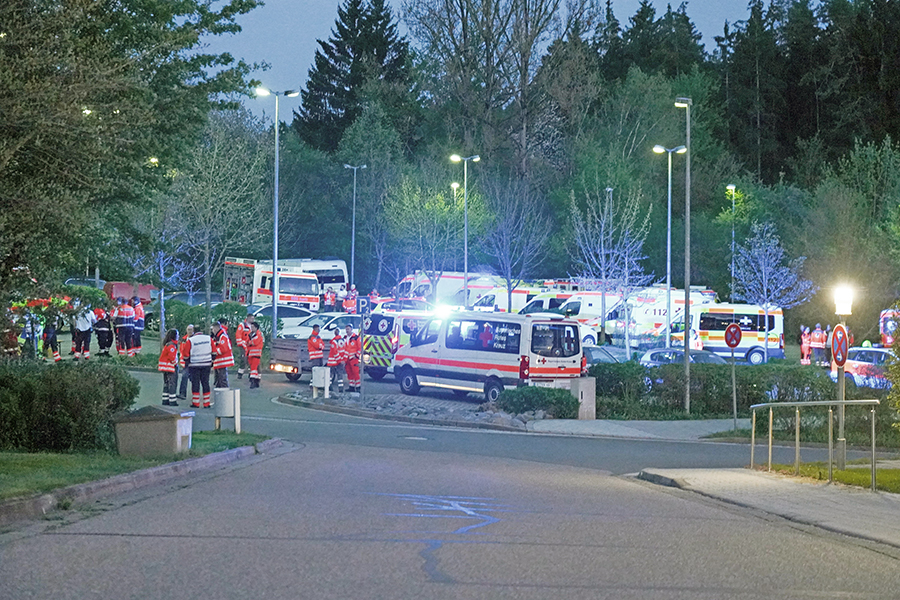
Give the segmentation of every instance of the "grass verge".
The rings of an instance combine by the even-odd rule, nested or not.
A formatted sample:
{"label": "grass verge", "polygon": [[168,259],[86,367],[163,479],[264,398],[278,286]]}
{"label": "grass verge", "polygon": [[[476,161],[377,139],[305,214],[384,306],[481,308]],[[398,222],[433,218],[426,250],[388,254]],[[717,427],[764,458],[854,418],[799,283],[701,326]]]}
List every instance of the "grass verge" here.
{"label": "grass verge", "polygon": [[220,431],[193,432],[191,452],[186,456],[164,457],[151,459],[119,456],[118,454],[101,452],[64,454],[0,452],[0,500],[46,492],[72,485],[98,480],[191,457],[196,457],[244,446],[253,445],[269,438],[261,435]]}
{"label": "grass verge", "polygon": [[[871,473],[868,462],[863,462],[859,467],[842,470],[833,469],[833,481],[844,484],[866,488],[870,488],[871,482]],[[880,468],[876,467],[876,490],[894,493],[900,493],[900,469],[888,468]],[[800,463],[800,476],[823,481],[828,481],[828,464],[823,462]],[[794,465],[772,464],[773,471],[786,475],[794,476]]]}

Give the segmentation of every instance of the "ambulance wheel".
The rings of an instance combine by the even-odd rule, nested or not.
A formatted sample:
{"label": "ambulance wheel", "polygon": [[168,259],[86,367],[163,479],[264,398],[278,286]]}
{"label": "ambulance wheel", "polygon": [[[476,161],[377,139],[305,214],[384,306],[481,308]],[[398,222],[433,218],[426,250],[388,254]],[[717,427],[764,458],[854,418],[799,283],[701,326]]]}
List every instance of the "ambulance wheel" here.
{"label": "ambulance wheel", "polygon": [[298,381],[301,377],[301,373],[286,373],[285,375],[289,381],[294,382]]}
{"label": "ambulance wheel", "polygon": [[399,385],[402,393],[409,395],[417,395],[420,389],[416,376],[412,367],[405,367],[399,375]]}
{"label": "ambulance wheel", "polygon": [[757,348],[751,351],[747,356],[747,360],[749,364],[754,365],[759,365],[764,362],[765,358],[763,351]]}
{"label": "ambulance wheel", "polygon": [[383,379],[387,373],[386,369],[371,368],[366,369],[366,373],[372,380],[379,381]]}
{"label": "ambulance wheel", "polygon": [[493,379],[489,379],[485,384],[484,390],[485,400],[488,402],[495,402],[499,397],[503,390],[503,385],[499,380]]}

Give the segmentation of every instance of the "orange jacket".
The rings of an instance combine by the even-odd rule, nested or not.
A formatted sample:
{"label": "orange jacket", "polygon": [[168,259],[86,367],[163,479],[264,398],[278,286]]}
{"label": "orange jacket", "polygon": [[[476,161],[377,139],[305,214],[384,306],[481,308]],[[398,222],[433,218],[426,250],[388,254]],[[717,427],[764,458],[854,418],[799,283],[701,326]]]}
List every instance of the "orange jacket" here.
{"label": "orange jacket", "polygon": [[345,362],[344,340],[336,330],[335,334],[330,343],[330,347],[327,362],[327,366],[331,367],[339,365]]}
{"label": "orange jacket", "polygon": [[348,361],[359,361],[361,354],[361,348],[360,339],[358,335],[354,333],[348,338],[346,340],[344,347],[345,354]]}
{"label": "orange jacket", "polygon": [[184,335],[179,343],[179,365],[182,369],[186,367],[185,360],[184,360],[186,356],[189,356],[190,348],[189,337],[186,335]]}
{"label": "orange jacket", "polygon": [[811,333],[810,342],[810,346],[813,348],[825,348],[826,343],[827,339],[827,334],[821,329],[818,328]]}
{"label": "orange jacket", "polygon": [[249,335],[251,328],[246,320],[237,325],[236,331],[236,342],[237,346],[242,348],[246,350],[247,346],[246,340]]}
{"label": "orange jacket", "polygon": [[315,334],[312,334],[307,341],[309,356],[310,360],[322,359],[324,355],[324,342],[321,337]]}
{"label": "orange jacket", "polygon": [[213,337],[213,368],[217,369],[230,367],[235,365],[231,342],[227,332],[227,328],[223,327]]}
{"label": "orange jacket", "polygon": [[163,372],[176,373],[176,363],[178,359],[178,343],[175,341],[171,341],[162,348],[158,363],[158,371]]}
{"label": "orange jacket", "polygon": [[248,358],[261,358],[263,346],[264,345],[263,334],[257,330],[256,332],[251,332],[246,340],[247,346],[247,354]]}

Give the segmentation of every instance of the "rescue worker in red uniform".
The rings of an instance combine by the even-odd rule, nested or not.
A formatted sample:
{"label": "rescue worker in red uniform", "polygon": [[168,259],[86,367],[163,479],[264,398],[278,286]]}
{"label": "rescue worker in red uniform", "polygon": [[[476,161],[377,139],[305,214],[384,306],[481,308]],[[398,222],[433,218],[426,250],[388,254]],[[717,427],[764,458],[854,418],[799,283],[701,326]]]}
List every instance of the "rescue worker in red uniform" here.
{"label": "rescue worker in red uniform", "polygon": [[260,382],[261,378],[259,370],[264,342],[263,337],[259,330],[259,326],[256,322],[252,322],[250,334],[247,339],[247,354],[250,370],[249,376],[251,389],[260,387]]}
{"label": "rescue worker in red uniform", "polygon": [[212,340],[210,336],[196,332],[184,342],[187,352],[185,358],[191,376],[192,392],[192,407],[201,408],[200,399],[202,387],[202,394],[203,408],[211,408],[211,395],[209,379],[213,360],[212,355]]}
{"label": "rescue worker in red uniform", "polygon": [[255,316],[249,313],[236,329],[236,343],[238,347],[238,380],[242,379],[246,368],[248,367],[247,350],[247,339],[251,330],[251,325],[255,320]]}
{"label": "rescue worker in red uniform", "polygon": [[93,310],[96,318],[93,328],[97,335],[98,344],[99,348],[98,355],[109,357],[109,351],[113,342],[113,334],[111,329],[109,313],[103,307],[99,307]]}
{"label": "rescue worker in red uniform", "polygon": [[134,357],[134,351],[132,341],[134,326],[134,309],[127,303],[123,297],[119,297],[117,306],[114,310],[113,317],[117,340],[117,351],[120,356]]}
{"label": "rescue worker in red uniform", "polygon": [[335,392],[338,385],[343,388],[343,375],[345,359],[344,346],[344,341],[340,334],[340,329],[335,329],[334,336],[330,342],[329,354],[327,361],[327,366],[331,368],[332,383],[335,387]]}
{"label": "rescue worker in red uniform", "polygon": [[815,329],[812,333],[810,339],[810,345],[815,355],[816,366],[821,366],[825,365],[825,346],[827,338],[826,332],[822,330],[821,325],[817,323]]}
{"label": "rescue worker in red uniform", "polygon": [[190,373],[188,368],[189,364],[189,349],[190,351],[189,339],[194,333],[194,325],[188,324],[184,334],[179,343],[179,360],[178,365],[182,372],[181,381],[177,395],[177,399],[186,400],[187,386],[190,380]]}
{"label": "rescue worker in red uniform", "polygon": [[73,321],[73,325],[75,333],[75,343],[74,360],[78,360],[82,358],[86,360],[90,358],[90,348],[92,328],[97,321],[95,313],[86,306],[77,306]]}
{"label": "rescue worker in red uniform", "polygon": [[231,342],[227,328],[227,319],[223,317],[217,320],[217,329],[213,336],[213,351],[214,387],[219,388],[229,388],[227,368],[235,365]]}
{"label": "rescue worker in red uniform", "polygon": [[361,389],[360,367],[359,367],[361,355],[361,345],[359,336],[353,330],[352,326],[348,324],[346,327],[345,356],[346,356],[345,368],[347,375],[349,391],[359,393]]}
{"label": "rescue worker in red uniform", "polygon": [[163,381],[162,404],[169,406],[178,406],[176,395],[177,381],[178,341],[178,331],[174,329],[168,331],[164,340],[158,363],[158,371],[163,373]]}
{"label": "rescue worker in red uniform", "polygon": [[311,334],[307,341],[307,345],[310,364],[314,367],[318,367],[323,366],[324,350],[324,342],[319,334],[320,327],[317,324],[313,326]]}
{"label": "rescue worker in red uniform", "polygon": [[811,347],[811,336],[809,327],[805,327],[801,335],[801,359],[800,363],[803,365],[810,365],[811,363],[810,357]]}
{"label": "rescue worker in red uniform", "polygon": [[139,297],[135,296],[131,300],[131,305],[134,311],[134,325],[132,337],[132,345],[135,354],[141,354],[141,335],[145,328],[145,313],[144,308]]}
{"label": "rescue worker in red uniform", "polygon": [[349,295],[347,295],[343,301],[342,304],[343,311],[348,314],[356,314],[356,298]]}
{"label": "rescue worker in red uniform", "polygon": [[337,296],[333,289],[330,286],[324,294],[324,312],[331,312],[335,311],[336,307],[336,302]]}

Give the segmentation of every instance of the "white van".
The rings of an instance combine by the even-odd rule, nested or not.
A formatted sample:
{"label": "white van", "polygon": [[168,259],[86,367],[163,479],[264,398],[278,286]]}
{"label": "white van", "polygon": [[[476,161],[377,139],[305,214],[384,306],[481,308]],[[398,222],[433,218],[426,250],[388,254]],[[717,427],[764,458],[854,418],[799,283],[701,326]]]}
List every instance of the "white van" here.
{"label": "white van", "polygon": [[731,350],[725,342],[725,328],[732,323],[740,324],[742,332],[741,342],[735,350],[735,358],[756,365],[765,362],[766,331],[768,328],[768,358],[784,358],[783,311],[776,307],[770,307],[768,313],[768,327],[766,327],[765,311],[762,306],[743,304],[720,303],[703,305],[692,309],[691,316],[692,328],[697,331],[704,350],[711,351],[725,358],[730,358]]}
{"label": "white van", "polygon": [[[559,308],[559,312],[567,317],[575,319],[583,323],[595,318],[603,316],[603,302],[604,304],[603,292],[597,291],[587,291],[574,294],[563,304]],[[622,295],[614,292],[605,292],[605,308],[607,315],[621,302]]]}
{"label": "white van", "polygon": [[518,312],[541,293],[542,290],[523,286],[515,288],[512,292],[512,309],[509,308],[509,295],[506,287],[495,287],[488,291],[480,293],[479,297],[472,306],[473,310],[491,312]]}
{"label": "white van", "polygon": [[561,307],[573,294],[573,292],[551,290],[537,295],[526,304],[525,307],[518,311],[521,314],[539,313],[555,311]]}
{"label": "white van", "polygon": [[430,319],[410,340],[410,344],[399,349],[393,360],[394,373],[404,394],[416,395],[422,386],[449,389],[460,396],[473,392],[483,392],[487,401],[495,401],[505,387],[528,385],[561,387],[571,379],[581,375],[584,360],[578,333],[578,323],[564,319],[552,319],[522,315],[467,311]]}

